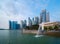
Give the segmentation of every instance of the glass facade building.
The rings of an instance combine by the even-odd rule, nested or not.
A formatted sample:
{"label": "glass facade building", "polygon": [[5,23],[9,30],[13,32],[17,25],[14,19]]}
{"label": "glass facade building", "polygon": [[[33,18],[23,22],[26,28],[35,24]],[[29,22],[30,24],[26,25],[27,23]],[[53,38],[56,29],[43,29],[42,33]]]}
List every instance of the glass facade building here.
{"label": "glass facade building", "polygon": [[34,19],[35,23],[35,25],[38,25],[39,23],[39,17],[35,17],[35,21]]}
{"label": "glass facade building", "polygon": [[35,25],[35,22],[33,17],[32,20],[32,25]]}
{"label": "glass facade building", "polygon": [[32,21],[29,16],[28,21],[28,26],[32,26]]}
{"label": "glass facade building", "polygon": [[27,24],[27,21],[25,20],[21,20],[21,28],[26,28]]}
{"label": "glass facade building", "polygon": [[45,22],[49,22],[50,20],[49,21],[50,17],[49,19],[49,13],[45,10],[47,9],[43,10],[42,11],[40,15],[40,23]]}
{"label": "glass facade building", "polygon": [[20,29],[20,24],[17,23],[17,21],[9,21],[9,29],[13,30],[14,29]]}

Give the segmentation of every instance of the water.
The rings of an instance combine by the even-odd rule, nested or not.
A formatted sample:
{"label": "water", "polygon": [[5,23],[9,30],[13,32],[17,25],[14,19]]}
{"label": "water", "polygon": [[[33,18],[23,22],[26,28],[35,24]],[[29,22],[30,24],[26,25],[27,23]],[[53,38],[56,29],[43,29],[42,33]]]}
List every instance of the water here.
{"label": "water", "polygon": [[36,36],[33,34],[24,34],[20,32],[22,31],[18,30],[0,30],[0,44],[60,44],[60,38],[56,37],[46,36],[45,35],[41,37],[37,37],[39,38],[33,36]]}
{"label": "water", "polygon": [[36,35],[34,36],[38,38],[39,37],[43,37],[45,35]]}

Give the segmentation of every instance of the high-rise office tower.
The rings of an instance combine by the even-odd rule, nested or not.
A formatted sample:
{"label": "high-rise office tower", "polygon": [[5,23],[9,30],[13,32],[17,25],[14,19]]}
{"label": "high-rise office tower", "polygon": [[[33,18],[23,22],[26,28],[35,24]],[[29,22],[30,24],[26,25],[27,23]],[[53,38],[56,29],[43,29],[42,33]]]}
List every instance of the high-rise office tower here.
{"label": "high-rise office tower", "polygon": [[21,28],[26,28],[27,24],[27,21],[25,20],[21,20]]}
{"label": "high-rise office tower", "polygon": [[35,23],[35,25],[38,25],[39,23],[39,17],[35,17],[35,21],[34,19]]}
{"label": "high-rise office tower", "polygon": [[28,21],[28,26],[32,26],[32,21],[29,16]]}
{"label": "high-rise office tower", "polygon": [[24,22],[23,27],[24,28],[26,28],[27,24],[27,21],[26,20],[22,21]]}
{"label": "high-rise office tower", "polygon": [[45,22],[49,22],[50,17],[49,19],[49,13],[47,13],[46,8],[44,11],[43,9],[40,15],[40,23]]}
{"label": "high-rise office tower", "polygon": [[46,17],[46,22],[49,22],[50,21],[49,12],[47,12]]}
{"label": "high-rise office tower", "polygon": [[9,29],[13,29],[11,30],[18,29],[19,28],[20,30],[20,27],[18,23],[16,22],[18,21],[9,21]]}
{"label": "high-rise office tower", "polygon": [[42,16],[42,22],[46,22],[46,10],[42,10],[42,14],[41,12]]}
{"label": "high-rise office tower", "polygon": [[35,22],[33,17],[32,20],[32,25],[35,25]]}
{"label": "high-rise office tower", "polygon": [[17,21],[13,21],[12,24],[13,22],[13,29],[16,29]]}
{"label": "high-rise office tower", "polygon": [[16,24],[16,29],[20,29],[20,24]]}
{"label": "high-rise office tower", "polygon": [[11,26],[11,21],[9,21],[9,29],[13,28]]}
{"label": "high-rise office tower", "polygon": [[20,24],[21,28],[22,29],[24,24],[23,20],[21,20],[21,26]]}
{"label": "high-rise office tower", "polygon": [[14,27],[14,22],[13,21],[9,21],[9,29],[14,29],[15,25]]}
{"label": "high-rise office tower", "polygon": [[40,13],[40,18],[39,23],[42,23],[42,15]]}

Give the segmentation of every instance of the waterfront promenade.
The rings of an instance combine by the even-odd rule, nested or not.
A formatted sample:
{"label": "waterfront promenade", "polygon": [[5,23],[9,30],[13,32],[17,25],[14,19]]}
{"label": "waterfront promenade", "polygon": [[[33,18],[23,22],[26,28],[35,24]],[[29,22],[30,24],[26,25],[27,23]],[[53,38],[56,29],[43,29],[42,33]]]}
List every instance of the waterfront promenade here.
{"label": "waterfront promenade", "polygon": [[23,33],[27,33],[25,34],[29,33],[33,34],[37,34],[38,30],[23,30]]}
{"label": "waterfront promenade", "polygon": [[[44,35],[52,36],[59,37],[60,37],[60,31],[47,31],[42,33]],[[28,34],[37,34],[38,32],[38,30],[23,30],[23,33]]]}

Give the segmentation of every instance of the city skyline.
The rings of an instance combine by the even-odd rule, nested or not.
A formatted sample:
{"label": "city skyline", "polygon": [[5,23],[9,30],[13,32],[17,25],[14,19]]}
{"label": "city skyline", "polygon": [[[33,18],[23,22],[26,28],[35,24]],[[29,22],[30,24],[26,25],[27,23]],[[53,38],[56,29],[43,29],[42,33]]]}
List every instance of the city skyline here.
{"label": "city skyline", "polygon": [[60,0],[33,0],[35,1],[31,0],[0,0],[0,28],[8,28],[8,22],[9,24],[8,20],[15,20],[19,22],[19,24],[21,20],[29,19],[28,18],[28,17],[32,18],[36,16],[40,16],[41,10],[45,9],[49,12],[50,16],[50,21],[60,21],[59,18],[60,20],[60,12],[59,14],[60,10],[59,7],[60,9]]}

